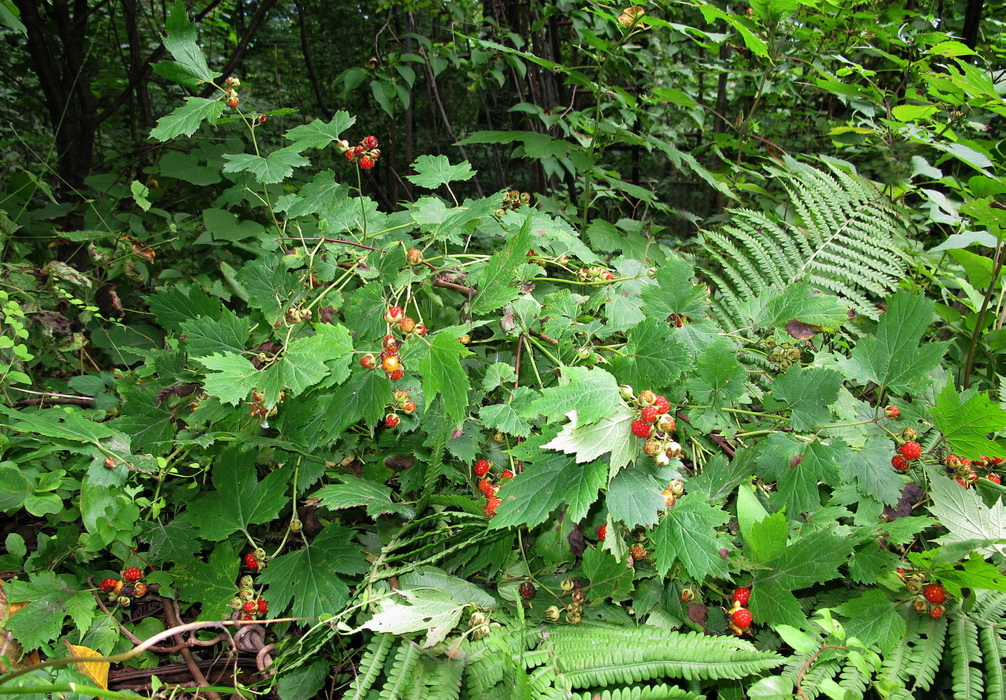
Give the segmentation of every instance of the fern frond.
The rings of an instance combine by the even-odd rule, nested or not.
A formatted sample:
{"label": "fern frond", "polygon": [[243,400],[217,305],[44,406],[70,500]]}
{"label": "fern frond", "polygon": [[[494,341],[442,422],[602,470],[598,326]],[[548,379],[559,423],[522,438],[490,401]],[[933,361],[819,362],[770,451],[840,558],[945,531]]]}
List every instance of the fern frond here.
{"label": "fern frond", "polygon": [[955,700],[981,700],[984,687],[981,670],[981,651],[978,645],[978,626],[972,621],[956,615],[948,624],[953,676],[953,688]]}
{"label": "fern frond", "polygon": [[867,688],[870,682],[870,677],[866,675],[857,667],[854,664],[848,663],[843,666],[840,675],[840,684],[842,688],[849,690],[861,697],[865,696]]}
{"label": "fern frond", "polygon": [[990,624],[982,626],[979,635],[979,645],[982,651],[985,661],[986,679],[986,700],[1004,700],[1006,696],[1006,640],[1004,640],[1001,625],[997,626]]}
{"label": "fern frond", "polygon": [[[890,682],[901,684],[908,691],[915,689],[928,689],[931,685],[941,658],[945,637],[947,623],[946,619],[934,620],[928,617],[923,618],[915,614],[905,613],[906,630],[896,646],[884,656],[879,676]],[[914,683],[909,687],[909,680],[914,678]],[[913,695],[909,691],[908,698]]]}
{"label": "fern frond", "polygon": [[406,696],[409,690],[415,686],[418,676],[415,672],[422,657],[422,652],[418,646],[410,640],[403,638],[396,651],[390,667],[386,669],[386,680],[379,694],[380,700],[396,700]]}
{"label": "fern frond", "polygon": [[357,667],[357,674],[345,696],[349,700],[361,700],[366,697],[382,670],[385,659],[398,638],[389,633],[377,633],[370,641]]}
{"label": "fern frond", "polygon": [[914,692],[927,690],[931,688],[942,659],[948,622],[946,618],[937,619],[919,617],[919,623],[916,630],[917,638],[913,646],[910,662],[915,682],[909,689]]}
{"label": "fern frond", "polygon": [[635,686],[628,688],[599,691],[588,691],[572,695],[575,700],[704,700],[705,696],[688,690],[662,684],[655,686]]}
{"label": "fern frond", "polygon": [[460,694],[465,665],[461,661],[448,658],[424,659],[425,670],[422,677],[424,686],[419,696],[419,700],[457,700]]}
{"label": "fern frond", "polygon": [[613,627],[597,625],[585,625],[578,627],[562,627],[549,632],[542,646],[553,654],[556,668],[570,680],[574,687],[582,688],[597,685],[626,684],[667,677],[691,679],[737,679],[779,666],[784,659],[774,652],[758,650],[749,643],[731,638],[706,636],[696,633],[680,633],[653,627]]}
{"label": "fern frond", "polygon": [[839,297],[861,314],[877,319],[876,300],[891,293],[905,273],[907,257],[902,244],[910,230],[908,221],[885,196],[864,179],[829,165],[828,173],[802,164],[781,176],[792,207],[792,220],[778,221],[761,212],[746,209],[732,210],[729,223],[718,231],[704,231],[699,239],[710,260],[709,278],[717,288],[713,301],[713,311],[726,329],[745,327],[741,306],[743,301],[758,296],[771,286],[780,290],[788,284],[806,280],[822,290]]}

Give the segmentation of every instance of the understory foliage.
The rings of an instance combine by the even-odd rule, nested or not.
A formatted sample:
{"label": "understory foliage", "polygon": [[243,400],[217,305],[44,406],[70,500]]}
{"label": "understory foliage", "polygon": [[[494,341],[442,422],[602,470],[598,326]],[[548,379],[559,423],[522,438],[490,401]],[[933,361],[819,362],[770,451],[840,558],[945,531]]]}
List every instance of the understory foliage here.
{"label": "understory foliage", "polygon": [[[365,193],[369,172],[382,167],[383,135],[346,110],[284,130],[275,142],[259,138],[275,112],[245,111],[241,83],[210,68],[180,1],[172,7],[158,75],[191,89],[149,134],[162,148],[150,179],[121,187],[115,231],[98,216],[58,236],[77,253],[43,260],[30,238],[41,224],[0,211],[5,279],[0,297],[0,508],[8,519],[0,591],[0,691],[32,697],[135,697],[129,689],[107,689],[110,663],[150,670],[152,693],[171,682],[156,678],[162,659],[216,645],[223,669],[199,683],[247,697],[680,699],[766,697],[1006,699],[1006,510],[1001,285],[1004,177],[996,148],[964,130],[1005,115],[991,77],[977,74],[971,49],[945,35],[920,37],[910,52],[919,81],[890,115],[866,114],[867,88],[855,97],[850,158],[777,156],[722,174],[642,129],[641,102],[605,73],[604,57],[646,32],[682,33],[707,43],[717,32],[684,29],[642,9],[591,6],[589,43],[599,59],[593,78],[517,47],[481,40],[495,55],[556,70],[593,95],[597,106],[546,134],[483,130],[466,136],[465,144],[505,144],[568,184],[569,198],[508,189],[475,195],[473,163],[454,154],[420,154],[403,175],[416,198],[391,211]],[[605,215],[643,205],[665,215],[673,208],[602,159],[618,143],[658,150],[732,202],[691,240],[670,238],[643,219]],[[782,61],[791,6],[779,1],[737,16],[703,3],[701,14],[747,48],[746,60]],[[887,148],[914,147],[914,175],[893,187],[863,176],[854,162],[875,137]],[[663,86],[659,102],[693,110],[699,103]],[[753,122],[716,148],[743,150]],[[955,110],[973,110],[970,125],[937,123]]]}

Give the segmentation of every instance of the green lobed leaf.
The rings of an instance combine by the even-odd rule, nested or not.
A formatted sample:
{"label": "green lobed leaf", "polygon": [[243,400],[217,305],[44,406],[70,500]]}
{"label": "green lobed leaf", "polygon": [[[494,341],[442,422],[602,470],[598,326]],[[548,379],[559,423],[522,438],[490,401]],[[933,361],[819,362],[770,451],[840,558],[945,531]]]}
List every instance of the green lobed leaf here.
{"label": "green lobed leaf", "polygon": [[288,178],[292,175],[294,168],[303,167],[309,165],[310,161],[291,148],[277,150],[264,157],[252,154],[224,154],[225,163],[222,171],[226,173],[243,172],[250,172],[260,183],[267,184],[279,183]]}
{"label": "green lobed leaf", "polygon": [[240,317],[229,309],[224,309],[222,314],[217,318],[204,317],[196,318],[181,324],[180,329],[185,335],[186,349],[191,357],[197,357],[219,353],[224,354],[239,354],[243,352],[248,341],[251,324],[250,317]]}
{"label": "green lobed leaf", "polygon": [[202,50],[197,42],[197,32],[194,24],[188,20],[184,2],[179,0],[171,6],[166,24],[167,35],[163,40],[164,45],[181,68],[189,73],[196,79],[195,83],[178,81],[189,87],[193,87],[201,82],[211,82],[222,74],[210,70]]}
{"label": "green lobed leaf", "polygon": [[334,614],[342,610],[349,598],[349,587],[338,574],[353,576],[370,571],[359,545],[354,542],[355,531],[337,524],[328,525],[305,547],[277,557],[268,563],[258,577],[259,583],[267,587],[265,597],[268,601],[272,615],[286,614],[296,617],[317,618],[324,614]]}
{"label": "green lobed leaf", "polygon": [[982,455],[998,457],[1006,457],[1006,448],[990,436],[1006,428],[1006,410],[982,393],[975,393],[962,402],[951,380],[938,395],[932,413],[933,421],[948,442],[952,451],[959,456],[975,460]]}
{"label": "green lobed leaf", "polygon": [[440,186],[455,181],[465,181],[474,177],[475,172],[467,161],[452,166],[447,156],[441,155],[436,156],[424,155],[416,159],[413,165],[416,175],[406,175],[406,179],[418,186],[430,189],[435,189]]}
{"label": "green lobed leaf", "polygon": [[789,433],[773,433],[759,445],[757,462],[759,475],[767,481],[776,481],[776,488],[770,500],[777,509],[785,509],[791,519],[800,513],[813,512],[821,507],[820,483],[836,486],[840,483],[841,471],[838,464],[850,448],[838,439],[827,443],[819,441],[809,443]]}
{"label": "green lobed leaf", "polygon": [[571,421],[563,427],[562,431],[541,448],[559,450],[568,454],[575,454],[577,463],[591,461],[609,452],[610,479],[637,455],[639,450],[639,439],[631,433],[631,422],[637,416],[623,403],[619,403],[610,415],[588,426],[579,426],[575,411],[570,412]]}
{"label": "green lobed leaf", "polygon": [[214,125],[223,112],[225,104],[220,100],[212,100],[193,96],[185,97],[185,104],[177,108],[167,115],[160,118],[157,125],[151,132],[151,137],[162,142],[181,136],[191,136],[201,126],[204,121]]}
{"label": "green lobed leaf", "polygon": [[529,437],[533,425],[521,415],[526,415],[530,402],[539,396],[538,392],[528,387],[518,387],[513,393],[507,403],[495,404],[480,407],[479,416],[486,429],[495,430],[521,437]]}
{"label": "green lobed leaf", "polygon": [[292,473],[289,468],[278,467],[261,481],[257,479],[255,467],[256,452],[242,450],[238,447],[229,447],[217,458],[212,471],[212,479],[215,490],[205,493],[188,511],[188,519],[197,525],[201,536],[210,541],[219,541],[236,531],[253,524],[268,522],[276,517],[289,500],[286,490],[286,483]]}
{"label": "green lobed leaf", "polygon": [[483,315],[501,308],[515,299],[519,294],[514,282],[518,268],[526,263],[526,254],[530,247],[531,235],[531,217],[528,216],[517,235],[512,237],[501,250],[493,254],[486,262],[472,266],[468,279],[477,286],[478,293],[472,302],[472,314]]}
{"label": "green lobed leaf", "polygon": [[607,478],[607,466],[602,462],[594,460],[585,464],[579,463],[562,454],[545,451],[543,444],[551,434],[546,433],[539,436],[532,436],[511,451],[514,458],[525,461],[525,469],[501,488],[497,496],[503,501],[489,525],[494,529],[523,525],[532,527],[546,520],[551,512],[563,504],[568,504],[567,517],[575,521],[581,520],[597,497]]}
{"label": "green lobed leaf", "polygon": [[744,366],[738,361],[736,351],[728,340],[721,338],[711,343],[698,357],[695,363],[695,375],[686,379],[686,386],[695,403],[708,406],[702,412],[696,411],[690,416],[693,426],[700,430],[711,430],[717,427],[726,427],[727,423],[719,413],[722,408],[733,408],[736,404],[745,402],[747,386],[747,372]]}
{"label": "green lobed leaf", "polygon": [[708,576],[726,576],[728,569],[727,562],[718,554],[721,546],[716,529],[729,521],[729,515],[720,508],[708,502],[704,495],[689,493],[679,498],[675,505],[661,518],[652,535],[657,571],[665,576],[676,562],[680,562],[691,578],[699,582]]}
{"label": "green lobed leaf", "polygon": [[705,285],[693,283],[693,267],[681,258],[671,257],[657,271],[656,277],[657,285],[647,285],[640,293],[644,301],[643,309],[647,317],[660,321],[667,321],[672,314],[678,314],[689,318],[702,319],[708,314],[708,295]]}
{"label": "green lobed leaf", "polygon": [[925,468],[930,481],[931,514],[938,519],[948,533],[935,540],[944,545],[952,545],[956,543],[967,543],[983,555],[989,555],[996,551],[1001,555],[1006,555],[1006,508],[1000,498],[988,507],[975,489],[966,489],[935,469]]}
{"label": "green lobed leaf", "polygon": [[164,287],[144,299],[160,325],[170,330],[180,331],[186,321],[203,317],[217,320],[224,314],[224,308],[219,300],[211,297],[199,286],[188,287],[182,284],[176,286]]}
{"label": "green lobed leaf", "polygon": [[232,612],[228,605],[237,593],[235,584],[239,571],[239,555],[230,542],[220,542],[216,546],[206,562],[193,558],[183,558],[169,572],[182,601],[194,603],[199,603],[199,620],[218,620],[226,618]]}
{"label": "green lobed leaf", "polygon": [[831,416],[829,406],[837,401],[838,393],[843,381],[842,376],[835,370],[819,367],[804,368],[798,364],[794,364],[784,373],[773,380],[770,394],[766,396],[764,403],[765,409],[774,411],[785,409],[790,411],[790,425],[796,431],[810,430],[819,425],[827,424]]}
{"label": "green lobed leaf", "polygon": [[906,291],[901,291],[889,298],[887,312],[881,317],[876,335],[863,338],[856,345],[849,358],[839,358],[838,364],[848,379],[861,383],[872,382],[888,389],[895,394],[916,393],[928,384],[927,373],[939,364],[949,342],[920,342],[934,319],[934,301]]}
{"label": "green lobed leaf", "polygon": [[791,590],[796,590],[841,577],[840,567],[856,543],[854,538],[844,537],[824,529],[820,529],[799,537],[779,554],[767,562],[764,569],[754,572],[754,589],[763,582],[774,581]]}
{"label": "green lobed leaf", "polygon": [[667,481],[661,481],[653,474],[643,469],[638,464],[619,471],[610,481],[605,498],[605,503],[610,517],[614,520],[623,522],[629,528],[652,526],[657,523],[660,512],[666,508],[666,503],[662,493]]}
{"label": "green lobed leaf", "polygon": [[589,547],[584,551],[581,566],[581,571],[590,581],[590,596],[593,601],[600,601],[609,599],[616,603],[629,599],[633,591],[634,585],[634,570],[623,561],[616,559],[608,552],[598,547]]}
{"label": "green lobed leaf", "polygon": [[263,374],[245,357],[233,352],[228,352],[193,358],[209,370],[203,381],[203,389],[209,395],[218,397],[224,404],[238,405],[248,397],[251,391],[262,384]]}
{"label": "green lobed leaf", "polygon": [[691,355],[684,345],[674,334],[667,322],[652,318],[648,318],[627,331],[627,344],[619,355],[611,361],[612,371],[621,383],[628,384],[639,389],[647,388],[659,392],[671,387],[678,379],[689,363]]}
{"label": "green lobed leaf", "polygon": [[398,590],[404,601],[393,599],[381,602],[381,610],[362,626],[379,633],[404,634],[422,631],[426,631],[426,637],[421,647],[430,648],[443,641],[458,624],[466,604],[458,602],[448,594],[440,591],[423,588],[415,590]]}
{"label": "green lobed leaf", "polygon": [[340,137],[343,132],[349,128],[356,122],[356,118],[345,111],[341,110],[335,113],[330,121],[326,123],[319,119],[314,120],[307,124],[300,125],[288,130],[285,135],[287,139],[294,143],[289,147],[294,153],[299,153],[309,148],[323,148]]}
{"label": "green lobed leaf", "polygon": [[559,417],[572,410],[577,410],[578,424],[585,427],[611,415],[622,402],[619,391],[619,387],[614,377],[603,369],[571,366],[563,366],[560,372],[560,386],[548,387],[542,391],[542,396],[531,403],[529,410],[552,419]]}
{"label": "green lobed leaf", "polygon": [[28,603],[9,616],[4,626],[25,649],[35,649],[46,646],[60,636],[68,615],[79,631],[87,630],[96,612],[92,591],[78,590],[67,582],[69,577],[61,577],[50,571],[40,571],[29,574],[29,581],[8,581],[3,589],[9,601]]}
{"label": "green lobed leaf", "polygon": [[408,517],[413,513],[413,509],[403,504],[396,503],[392,500],[390,487],[350,475],[341,475],[337,477],[344,483],[327,485],[316,491],[313,495],[323,507],[335,510],[364,506],[368,516],[375,518],[383,514],[403,513]]}
{"label": "green lobed leaf", "polygon": [[844,481],[853,481],[859,493],[874,499],[886,505],[895,505],[900,498],[905,482],[903,476],[894,470],[891,464],[892,451],[890,439],[883,437],[869,437],[861,450],[844,450],[839,456]]}
{"label": "green lobed leaf", "polygon": [[882,590],[872,589],[864,592],[858,597],[839,605],[836,609],[839,613],[849,618],[845,623],[847,633],[858,638],[866,645],[877,644],[884,653],[890,652],[898,643],[906,630],[905,620],[898,612],[894,602]]}
{"label": "green lobed leaf", "polygon": [[771,515],[751,524],[749,535],[745,536],[745,543],[751,550],[755,561],[761,563],[771,560],[785,549],[789,530],[786,517],[784,511],[778,511]]}
{"label": "green lobed leaf", "polygon": [[97,443],[116,434],[110,427],[84,417],[83,412],[71,407],[16,412],[8,409],[2,411],[17,420],[12,426],[15,431],[52,438],[83,442]]}
{"label": "green lobed leaf", "polygon": [[457,423],[461,423],[467,414],[468,408],[468,393],[470,386],[467,375],[461,365],[461,358],[472,354],[456,337],[448,333],[441,332],[436,335],[429,347],[429,354],[420,361],[418,369],[423,381],[423,390],[428,404],[432,403],[435,397],[440,396],[447,414]]}

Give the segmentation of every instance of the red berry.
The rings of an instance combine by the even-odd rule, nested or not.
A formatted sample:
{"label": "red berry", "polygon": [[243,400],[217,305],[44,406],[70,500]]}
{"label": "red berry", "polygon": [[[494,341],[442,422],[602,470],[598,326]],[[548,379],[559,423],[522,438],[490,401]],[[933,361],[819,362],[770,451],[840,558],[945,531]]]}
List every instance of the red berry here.
{"label": "red berry", "polygon": [[401,379],[404,375],[404,369],[398,369],[388,373],[388,378],[392,381],[397,381]]}
{"label": "red berry", "polygon": [[369,150],[372,149],[377,148],[379,144],[377,137],[372,135],[368,135],[362,139],[361,144],[363,147]]}
{"label": "red berry", "polygon": [[653,428],[651,424],[646,422],[643,420],[634,420],[631,425],[631,430],[634,435],[641,438],[647,438],[651,436]]}
{"label": "red berry", "polygon": [[903,472],[909,470],[909,465],[907,460],[902,455],[898,454],[893,456],[891,460],[892,466],[898,471]]}
{"label": "red berry", "polygon": [[506,469],[501,473],[500,478],[503,479],[513,479],[515,475],[513,471]]}
{"label": "red berry", "polygon": [[651,405],[656,409],[658,414],[662,415],[667,413],[670,407],[668,400],[662,395],[657,395]]}
{"label": "red berry", "polygon": [[630,554],[634,560],[642,560],[646,558],[647,554],[646,548],[642,545],[637,543],[633,545],[630,549]]}
{"label": "red berry", "polygon": [[243,612],[247,614],[252,614],[257,612],[258,607],[256,602],[250,600],[244,602],[242,606]]}
{"label": "red berry", "polygon": [[404,310],[399,306],[390,306],[385,313],[385,320],[389,323],[399,323],[404,317]]}
{"label": "red berry", "polygon": [[526,581],[521,583],[519,587],[519,592],[522,597],[526,599],[531,599],[535,597],[536,592],[536,588],[530,581]]}
{"label": "red berry", "polygon": [[908,460],[914,460],[919,458],[923,452],[920,444],[916,442],[907,442],[900,446],[899,451],[904,458]]}
{"label": "red berry", "polygon": [[997,474],[991,473],[987,475],[987,479],[997,484],[1001,484],[1001,477]]}
{"label": "red berry", "polygon": [[374,369],[377,365],[377,360],[373,354],[368,353],[361,357],[359,361],[361,366],[365,369]]}
{"label": "red berry", "polygon": [[400,423],[400,419],[398,415],[394,413],[388,413],[384,419],[384,423],[386,427],[390,428],[394,428]]}
{"label": "red berry", "polygon": [[[393,335],[389,334],[382,339],[382,344],[386,351],[391,354],[397,354],[399,347],[399,343]],[[389,356],[387,355],[382,355],[382,357]]]}
{"label": "red berry", "polygon": [[246,568],[254,571],[260,569],[260,563],[253,552],[249,552],[244,555],[244,564]]}
{"label": "red berry", "polygon": [[606,538],[607,525],[602,525],[597,528],[597,537],[599,542],[604,542]]}
{"label": "red berry", "polygon": [[929,616],[934,619],[938,619],[942,618],[945,610],[944,606],[940,605],[935,605],[929,612]]}
{"label": "red berry", "polygon": [[345,158],[351,162],[356,161],[357,157],[355,150],[351,148],[345,152]]}
{"label": "red berry", "polygon": [[495,490],[495,486],[491,480],[487,478],[482,478],[478,483],[478,488],[483,494],[486,498],[490,498],[494,494]]}
{"label": "red berry", "polygon": [[647,423],[655,423],[659,414],[657,409],[653,404],[642,409],[640,418]]}
{"label": "red berry", "polygon": [[122,575],[124,580],[128,582],[134,582],[142,578],[143,574],[141,569],[137,567],[131,567],[123,571]]}
{"label": "red berry", "polygon": [[413,333],[417,336],[424,336],[428,330],[426,324],[417,324],[413,330]]}
{"label": "red berry", "polygon": [[476,462],[473,468],[474,475],[480,478],[485,476],[490,469],[491,465],[489,461],[484,459],[481,459]]}
{"label": "red berry", "polygon": [[890,419],[895,419],[899,417],[900,411],[898,407],[890,405],[885,408],[884,412],[886,417]]}
{"label": "red berry", "polygon": [[955,479],[960,486],[966,489],[970,487],[968,483],[964,478],[960,477],[956,477],[956,479]]}
{"label": "red berry", "polygon": [[732,622],[738,627],[742,629],[746,629],[752,624],[753,618],[749,610],[745,608],[740,608],[731,613]]}
{"label": "red berry", "polygon": [[739,603],[742,607],[748,604],[751,592],[749,588],[743,587],[735,589],[732,598],[733,602]]}
{"label": "red berry", "polygon": [[923,590],[923,595],[928,602],[935,604],[939,604],[944,602],[946,598],[945,590],[941,584],[937,583],[932,583],[925,586]]}
{"label": "red berry", "polygon": [[133,596],[136,598],[140,598],[146,595],[148,589],[146,584],[139,582],[134,584],[133,591]]}
{"label": "red berry", "polygon": [[99,586],[99,589],[104,592],[111,592],[115,590],[118,580],[111,578],[107,578],[103,580]]}
{"label": "red berry", "polygon": [[262,598],[257,601],[257,612],[264,615],[268,613],[268,602]]}
{"label": "red berry", "polygon": [[383,358],[382,362],[382,367],[384,371],[390,374],[400,369],[400,359],[396,356],[391,356]]}
{"label": "red berry", "polygon": [[363,155],[359,160],[359,166],[365,170],[369,170],[373,168],[375,164],[374,160],[368,155]]}
{"label": "red berry", "polygon": [[483,509],[483,514],[488,518],[494,516],[498,507],[501,503],[501,499],[494,497],[489,497]]}

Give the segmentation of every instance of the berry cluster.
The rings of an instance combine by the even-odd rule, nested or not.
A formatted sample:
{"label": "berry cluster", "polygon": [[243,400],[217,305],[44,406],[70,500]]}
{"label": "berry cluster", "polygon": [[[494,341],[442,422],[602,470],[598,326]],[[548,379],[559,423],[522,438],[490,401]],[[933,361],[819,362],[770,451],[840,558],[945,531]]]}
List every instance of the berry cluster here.
{"label": "berry cluster", "polygon": [[513,479],[515,475],[511,469],[504,469],[500,473],[498,482],[494,482],[489,474],[492,466],[489,460],[479,459],[473,467],[473,474],[478,478],[477,487],[486,499],[483,509],[483,514],[488,518],[494,516],[498,507],[502,501],[497,495],[504,481]]}
{"label": "berry cluster", "polygon": [[[368,353],[362,356],[359,361],[364,369],[375,369],[379,363],[391,381],[399,381],[404,375],[404,370],[401,364],[400,355],[400,350],[403,340],[397,339],[393,333],[396,326],[405,338],[424,335],[428,332],[425,325],[416,323],[415,320],[405,315],[404,310],[399,306],[390,306],[385,313],[385,319],[389,325],[392,332],[384,336],[382,343],[383,349],[378,356]],[[412,407],[413,412],[415,408],[414,401]],[[401,408],[405,411],[405,404]],[[398,421],[393,421],[396,426]]]}
{"label": "berry cluster", "polygon": [[237,88],[240,87],[240,80],[237,78],[232,76],[225,79],[225,85],[227,89],[224,90],[224,96],[227,106],[231,108],[237,108],[240,103],[237,92]]}
{"label": "berry cluster", "polygon": [[122,571],[120,579],[106,578],[99,585],[99,590],[107,594],[108,601],[125,608],[130,606],[133,599],[139,599],[146,595],[148,591],[147,585],[141,581],[144,572],[138,567],[130,567]]}
{"label": "berry cluster", "polygon": [[668,400],[648,389],[641,391],[638,397],[634,397],[632,388],[626,385],[621,388],[623,398],[633,400],[639,410],[639,418],[632,422],[631,431],[635,436],[647,439],[643,446],[643,452],[652,458],[660,466],[665,466],[673,459],[681,456],[681,446],[670,437],[677,427],[675,418],[669,413],[670,407]]}
{"label": "berry cluster", "polygon": [[956,480],[962,487],[967,488],[976,482],[978,477],[975,467],[988,470],[985,477],[994,483],[1001,484],[1001,476],[993,470],[1003,464],[1005,460],[1000,457],[989,457],[982,455],[976,460],[970,460],[950,453],[944,460],[944,464],[947,474]]}
{"label": "berry cluster", "polygon": [[614,274],[606,268],[595,266],[578,269],[576,275],[577,279],[583,282],[600,281],[611,281],[616,278]]}
{"label": "berry cluster", "polygon": [[350,162],[354,162],[358,163],[359,167],[365,170],[371,170],[375,165],[381,154],[378,148],[379,143],[377,137],[372,135],[368,135],[361,140],[357,146],[352,147],[344,140],[338,142],[340,150]]}
{"label": "berry cluster", "polygon": [[257,571],[262,568],[266,555],[263,549],[258,549],[253,552],[246,553],[243,558],[243,564],[245,568],[251,571]]}
{"label": "berry cluster", "polygon": [[[260,417],[264,423],[270,417],[275,416],[279,409],[275,405],[270,408],[265,405],[265,393],[256,389],[252,391],[251,409],[249,415],[253,417]],[[285,401],[285,394],[281,393],[279,397],[279,402]]]}
{"label": "berry cluster", "polygon": [[390,405],[391,410],[386,415],[384,419],[385,426],[389,428],[395,428],[400,422],[400,418],[396,412],[397,409],[409,415],[414,414],[417,408],[415,403],[406,390],[395,390],[393,394],[394,404]]}
{"label": "berry cluster", "polygon": [[565,609],[567,624],[578,625],[582,623],[583,607],[586,602],[586,596],[579,579],[567,577],[559,584],[563,594],[569,593],[572,601],[563,608],[553,605],[545,610],[545,616],[548,621],[557,622]]}
{"label": "berry cluster", "polygon": [[[268,603],[254,590],[254,581],[251,576],[245,575],[239,581],[238,595],[230,601],[229,606],[240,620],[248,621],[262,617],[266,617],[268,612]],[[250,552],[245,558],[246,566],[248,562],[248,557],[253,556]]]}
{"label": "berry cluster", "polygon": [[946,610],[944,604],[947,598],[946,592],[941,583],[925,583],[925,574],[921,572],[908,573],[904,568],[898,568],[896,572],[899,579],[903,581],[907,590],[916,595],[911,604],[912,609],[919,614],[926,614],[935,619],[941,618]]}
{"label": "berry cluster", "polygon": [[[919,459],[922,454],[922,450],[921,445],[913,440],[909,440],[901,445],[898,449],[898,454],[893,456],[891,462],[893,467],[898,471],[904,472],[908,470],[912,461]],[[917,437],[916,431],[910,428],[906,428],[902,435],[908,434],[912,438]]]}
{"label": "berry cluster", "polygon": [[732,596],[732,606],[728,613],[729,617],[728,626],[735,634],[739,636],[745,633],[750,627],[753,621],[753,616],[746,607],[749,601],[751,590],[745,587],[740,587],[735,589]]}

